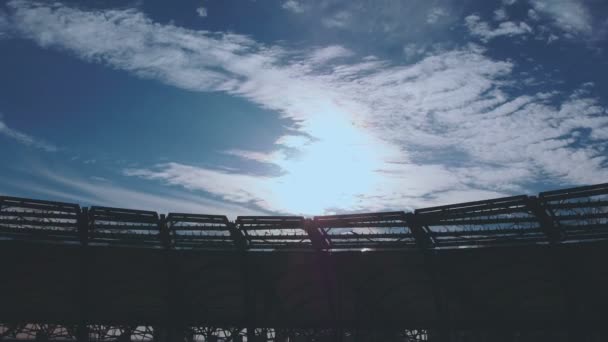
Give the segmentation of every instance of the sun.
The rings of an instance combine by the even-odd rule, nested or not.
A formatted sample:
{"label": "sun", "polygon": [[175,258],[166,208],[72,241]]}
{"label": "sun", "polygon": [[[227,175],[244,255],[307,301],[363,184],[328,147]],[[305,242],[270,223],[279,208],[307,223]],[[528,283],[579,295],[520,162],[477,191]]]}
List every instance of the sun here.
{"label": "sun", "polygon": [[379,152],[378,141],[366,131],[352,124],[347,114],[334,109],[318,113],[307,120],[306,131],[315,138],[299,147],[299,152],[296,157],[284,158],[275,162],[286,172],[283,176],[273,179],[269,187],[275,203],[279,203],[283,211],[304,214],[326,214],[342,208],[356,208],[361,195],[370,193],[377,182],[378,176],[377,171],[383,165],[383,154]]}

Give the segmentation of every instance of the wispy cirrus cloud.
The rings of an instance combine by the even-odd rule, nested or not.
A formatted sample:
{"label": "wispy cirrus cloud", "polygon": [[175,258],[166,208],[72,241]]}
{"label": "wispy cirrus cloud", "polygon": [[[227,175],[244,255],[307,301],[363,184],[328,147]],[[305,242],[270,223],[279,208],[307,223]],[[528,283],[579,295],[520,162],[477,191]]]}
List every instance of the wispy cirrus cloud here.
{"label": "wispy cirrus cloud", "polygon": [[354,15],[351,11],[345,10],[341,10],[329,16],[325,17],[322,21],[323,25],[328,28],[347,28],[351,25],[353,21],[355,21]]}
{"label": "wispy cirrus cloud", "polygon": [[554,25],[570,35],[583,34],[590,34],[592,31],[593,23],[593,19],[589,10],[581,0],[555,0],[549,1],[535,0],[531,0],[531,4],[535,10],[537,12],[547,16],[552,19]]}
{"label": "wispy cirrus cloud", "polygon": [[508,14],[507,13],[506,8],[502,7],[495,10],[494,13],[493,19],[497,21],[504,21],[508,18]]}
{"label": "wispy cirrus cloud", "polygon": [[510,21],[502,21],[497,27],[493,28],[491,26],[488,22],[483,21],[479,15],[470,15],[465,18],[465,23],[470,33],[475,36],[480,38],[482,41],[486,42],[495,38],[503,36],[519,36],[533,33],[533,29],[529,25],[524,22],[520,22],[518,23]]}
{"label": "wispy cirrus cloud", "polygon": [[296,13],[302,13],[306,10],[305,9],[303,4],[296,0],[288,0],[284,2],[283,1],[282,8],[284,9],[291,12]]}
{"label": "wispy cirrus cloud", "polygon": [[364,37],[372,37],[377,40],[394,43],[403,44],[404,40],[417,40],[421,34],[436,34],[440,31],[449,27],[461,19],[465,6],[455,5],[454,1],[442,0],[420,2],[414,1],[388,0],[365,1],[359,0],[327,0],[323,1],[293,1],[300,5],[303,10],[297,14],[305,16],[310,21],[319,23],[318,28],[310,27],[319,33],[324,33],[328,30],[355,33]]}
{"label": "wispy cirrus cloud", "polygon": [[[66,50],[84,60],[99,63],[184,89],[203,92],[219,91],[243,98],[292,120],[295,134],[287,133],[277,143],[275,151],[230,151],[234,155],[275,165],[283,171],[280,175],[261,176],[173,162],[124,170],[126,175],[209,193],[228,202],[251,204],[268,210],[314,214],[333,211],[399,208],[497,196],[517,191],[532,183],[547,181],[576,184],[608,179],[606,152],[607,112],[600,102],[582,92],[573,93],[516,91],[515,62],[496,60],[486,56],[484,49],[474,44],[432,53],[414,64],[401,64],[372,57],[360,58],[344,47],[336,46],[317,49],[313,52],[291,50],[279,45],[262,44],[242,35],[189,30],[171,25],[157,24],[136,10],[86,11],[58,4],[12,1],[9,5],[16,32],[44,47]],[[500,35],[525,34],[529,28],[514,24],[486,30],[479,19],[470,19],[473,33],[489,39]]]}
{"label": "wispy cirrus cloud", "polygon": [[444,8],[440,7],[435,7],[431,9],[427,15],[426,23],[431,24],[437,23],[440,19],[447,16],[450,14]]}
{"label": "wispy cirrus cloud", "polygon": [[354,52],[341,46],[337,45],[333,45],[331,46],[323,47],[315,50],[310,56],[310,61],[314,63],[323,64],[335,59],[340,58],[350,57],[354,55]]}
{"label": "wispy cirrus cloud", "polygon": [[0,8],[0,39],[1,39],[6,36],[7,36],[7,31],[9,27],[8,19],[5,13]]}
{"label": "wispy cirrus cloud", "polygon": [[44,150],[49,152],[53,152],[57,151],[57,147],[52,144],[36,138],[32,136],[10,127],[6,125],[6,123],[2,121],[2,116],[0,113],[0,135],[3,135],[21,144],[32,147]]}
{"label": "wispy cirrus cloud", "polygon": [[34,181],[11,181],[11,186],[34,194],[39,197],[48,197],[70,201],[77,201],[82,205],[95,205],[135,209],[152,210],[162,213],[175,212],[185,212],[215,214],[229,214],[231,218],[241,215],[259,215],[268,214],[268,212],[256,210],[242,205],[229,203],[225,201],[203,198],[195,194],[182,191],[159,191],[153,192],[137,190],[111,182],[103,178],[91,179],[85,179],[65,172],[61,173],[44,167],[35,167],[31,173],[32,179],[40,177],[46,180],[44,184]]}
{"label": "wispy cirrus cloud", "polygon": [[208,16],[208,12],[206,8],[202,6],[201,6],[197,8],[196,11],[199,17],[204,18]]}

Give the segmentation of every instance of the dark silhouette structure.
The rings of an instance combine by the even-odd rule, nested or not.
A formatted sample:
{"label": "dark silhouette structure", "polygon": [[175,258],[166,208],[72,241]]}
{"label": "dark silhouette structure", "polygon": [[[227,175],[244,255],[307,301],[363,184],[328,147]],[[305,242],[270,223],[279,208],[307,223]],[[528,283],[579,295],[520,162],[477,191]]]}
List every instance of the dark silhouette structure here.
{"label": "dark silhouette structure", "polygon": [[310,219],[294,216],[240,217],[231,222],[226,216],[174,213],[159,216],[156,212],[102,207],[85,208],[75,204],[0,196],[0,341],[30,340],[47,341],[332,341],[606,341],[608,317],[608,183],[562,190],[420,209],[410,212],[392,212],[314,217]]}

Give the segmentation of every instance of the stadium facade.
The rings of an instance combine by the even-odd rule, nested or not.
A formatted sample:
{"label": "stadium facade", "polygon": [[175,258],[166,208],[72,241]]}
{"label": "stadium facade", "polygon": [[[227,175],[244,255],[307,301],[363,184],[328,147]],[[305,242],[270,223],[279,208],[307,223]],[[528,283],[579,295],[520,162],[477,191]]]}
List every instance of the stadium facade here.
{"label": "stadium facade", "polygon": [[420,209],[410,212],[390,212],[312,217],[286,216],[240,216],[231,222],[226,216],[179,213],[159,214],[155,212],[94,206],[86,208],[75,204],[1,196],[0,206],[0,341],[277,341],[608,341],[608,183],[554,191]]}

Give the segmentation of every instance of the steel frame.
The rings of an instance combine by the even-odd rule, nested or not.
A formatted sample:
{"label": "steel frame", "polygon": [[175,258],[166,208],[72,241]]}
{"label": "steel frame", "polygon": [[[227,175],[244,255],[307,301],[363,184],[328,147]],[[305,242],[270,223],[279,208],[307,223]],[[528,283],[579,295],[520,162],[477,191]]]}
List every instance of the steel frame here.
{"label": "steel frame", "polygon": [[[248,329],[237,327],[190,326],[185,328],[180,332],[181,337],[172,341],[187,342],[246,342],[250,340],[262,342],[323,341],[335,341],[337,333],[342,341],[364,340],[369,341],[421,342],[429,340],[429,332],[425,330],[339,330],[329,329],[276,328],[260,328]],[[30,323],[12,324],[0,324],[0,341],[75,341],[104,342],[167,341],[167,331],[161,327],[147,326],[117,325],[102,325],[98,324],[85,326],[86,337],[79,337],[78,332],[79,327],[75,325]]]}
{"label": "steel frame", "polygon": [[541,244],[591,241],[608,238],[608,183],[589,186],[545,192],[535,196],[517,196],[418,209],[413,212],[393,212],[324,216],[319,216],[309,219],[299,216],[239,216],[233,223],[223,215],[170,213],[166,216],[150,211],[102,207],[82,208],[77,204],[0,196],[0,236],[4,239],[45,241],[45,242],[127,246],[173,249],[234,249],[268,251],[279,249],[304,249],[334,251],[358,249],[380,249],[488,247],[509,244]]}
{"label": "steel frame", "polygon": [[[249,307],[253,300],[246,280],[253,276],[247,268],[246,252],[270,252],[280,250],[307,250],[318,254],[318,266],[327,290],[328,305],[335,321],[339,318],[335,308],[333,269],[328,253],[347,251],[404,250],[418,249],[423,253],[439,315],[445,311],[443,282],[435,254],[439,250],[459,248],[491,248],[509,245],[541,245],[550,246],[608,240],[608,183],[539,193],[535,196],[516,196],[418,209],[412,212],[391,212],[344,215],[316,216],[310,219],[299,216],[240,216],[231,222],[226,216],[180,213],[160,214],[150,211],[93,206],[87,209],[76,204],[0,196],[0,239],[52,244],[80,245],[82,257],[78,272],[82,276],[79,296],[81,305],[81,321],[67,325],[45,322],[17,322],[0,324],[0,341],[28,340],[103,341],[393,341],[490,341],[497,337],[496,332],[476,330],[416,329],[393,331],[385,329],[365,330],[303,328],[180,326],[179,312],[171,306],[179,292],[177,285],[169,286],[167,323],[163,327],[95,324],[87,318],[89,270],[88,247],[150,248],[168,251],[193,250],[222,250],[242,253],[243,286],[245,307]],[[550,335],[557,341],[576,340],[582,336],[575,325],[565,331],[542,335],[529,330],[523,331],[515,329],[504,333],[510,340],[527,341],[536,338],[540,340]],[[555,270],[562,281],[565,298],[569,297],[571,273],[558,249],[554,249]],[[166,264],[169,285],[174,265]],[[449,326],[448,318],[441,318],[441,326]],[[593,333],[588,333],[587,340],[593,341]],[[246,317],[254,312],[244,312]]]}

